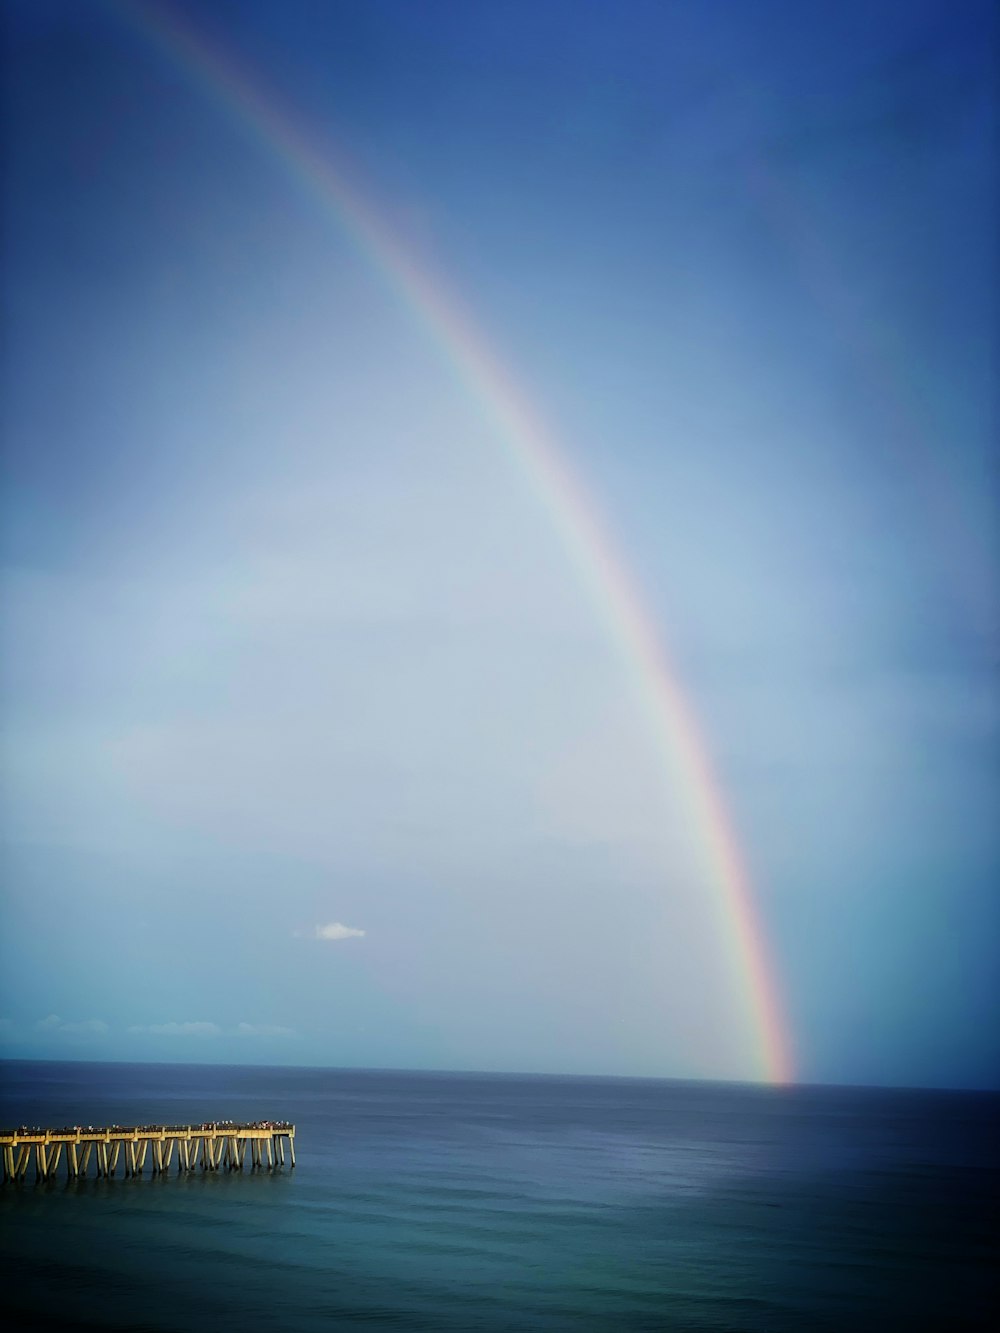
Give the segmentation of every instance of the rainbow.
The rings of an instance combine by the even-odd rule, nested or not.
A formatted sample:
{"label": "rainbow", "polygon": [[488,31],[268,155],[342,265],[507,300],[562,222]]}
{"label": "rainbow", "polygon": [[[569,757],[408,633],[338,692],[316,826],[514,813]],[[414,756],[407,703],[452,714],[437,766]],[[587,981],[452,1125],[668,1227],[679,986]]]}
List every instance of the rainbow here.
{"label": "rainbow", "polygon": [[317,147],[291,117],[266,96],[254,79],[164,7],[139,0],[113,0],[112,9],[149,43],[190,76],[227,116],[237,121],[274,155],[295,184],[309,193],[429,335],[464,388],[504,444],[547,513],[616,646],[641,702],[659,758],[681,776],[691,821],[725,925],[726,945],[745,1006],[755,1065],[762,1080],[785,1084],[793,1079],[791,1045],[751,881],[691,705],[684,696],[652,621],[596,509],[567,460],[567,453],[440,281],[431,279],[400,244],[388,226],[329,150]]}

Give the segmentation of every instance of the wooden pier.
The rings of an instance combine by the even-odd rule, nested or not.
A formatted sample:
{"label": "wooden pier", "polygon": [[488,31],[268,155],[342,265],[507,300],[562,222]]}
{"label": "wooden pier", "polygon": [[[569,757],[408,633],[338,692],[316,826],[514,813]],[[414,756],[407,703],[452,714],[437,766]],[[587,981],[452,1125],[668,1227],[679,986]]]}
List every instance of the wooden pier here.
{"label": "wooden pier", "polygon": [[55,1180],[64,1150],[68,1180],[86,1178],[92,1156],[97,1178],[113,1178],[122,1159],[124,1177],[141,1175],[149,1158],[151,1175],[168,1174],[176,1147],[178,1172],[243,1170],[249,1149],[250,1169],[277,1169],[284,1166],[286,1145],[292,1169],[295,1165],[295,1126],[287,1122],[262,1121],[250,1123],[212,1122],[199,1125],[122,1127],[71,1127],[59,1129],[22,1129],[0,1131],[4,1183],[24,1180],[33,1155],[36,1181]]}

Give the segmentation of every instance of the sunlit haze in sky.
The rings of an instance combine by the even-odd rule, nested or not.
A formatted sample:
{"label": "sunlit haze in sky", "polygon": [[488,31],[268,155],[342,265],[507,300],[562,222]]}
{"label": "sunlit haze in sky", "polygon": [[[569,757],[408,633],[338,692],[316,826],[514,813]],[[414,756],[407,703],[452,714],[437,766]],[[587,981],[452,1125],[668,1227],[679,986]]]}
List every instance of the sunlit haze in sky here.
{"label": "sunlit haze in sky", "polygon": [[979,1086],[1000,1082],[998,563],[994,395],[997,360],[997,25],[988,0],[823,0],[819,3],[388,0],[10,1],[4,7],[2,680],[3,754],[0,1042],[6,1055],[759,1078],[745,991],[686,793],[692,774],[656,740],[621,644],[540,489],[424,314],[209,69],[223,70],[349,184],[429,287],[454,303],[558,442],[561,460],[605,530],[697,727],[753,885],[754,912],[801,1081]]}

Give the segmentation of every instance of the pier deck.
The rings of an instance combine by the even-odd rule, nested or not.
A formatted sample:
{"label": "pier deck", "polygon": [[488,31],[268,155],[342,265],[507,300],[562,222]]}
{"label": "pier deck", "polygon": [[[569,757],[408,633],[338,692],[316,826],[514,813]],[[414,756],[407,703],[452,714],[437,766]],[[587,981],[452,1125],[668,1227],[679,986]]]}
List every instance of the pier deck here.
{"label": "pier deck", "polygon": [[54,1180],[64,1149],[67,1179],[86,1178],[92,1156],[97,1177],[114,1178],[119,1162],[123,1158],[123,1176],[141,1176],[149,1156],[151,1175],[168,1173],[176,1146],[178,1172],[232,1170],[243,1170],[249,1149],[251,1169],[275,1169],[284,1166],[286,1145],[291,1167],[295,1167],[295,1125],[282,1121],[263,1121],[247,1123],[209,1122],[200,1125],[123,1127],[115,1125],[101,1128],[76,1126],[53,1129],[0,1130],[4,1182],[24,1180],[33,1155],[36,1181]]}

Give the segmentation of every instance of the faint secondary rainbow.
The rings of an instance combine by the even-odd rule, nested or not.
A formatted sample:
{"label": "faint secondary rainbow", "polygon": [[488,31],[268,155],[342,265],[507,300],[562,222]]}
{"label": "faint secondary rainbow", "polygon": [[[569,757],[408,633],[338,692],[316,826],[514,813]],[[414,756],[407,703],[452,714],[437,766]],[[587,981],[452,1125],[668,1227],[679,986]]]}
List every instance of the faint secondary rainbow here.
{"label": "faint secondary rainbow", "polygon": [[694,829],[719,905],[761,1077],[778,1084],[793,1080],[793,1065],[789,1036],[749,876],[692,709],[681,690],[651,620],[597,512],[549,429],[444,287],[416,264],[328,150],[318,148],[286,113],[265,96],[252,79],[203,37],[164,9],[134,0],[114,0],[112,7],[176,65],[180,65],[225,112],[253,134],[275,155],[297,184],[306,188],[433,338],[455,374],[517,462],[548,513],[613,638],[643,705],[659,756],[680,775]]}
{"label": "faint secondary rainbow", "polygon": [[748,159],[745,177],[749,194],[785,248],[802,285],[846,349],[850,349],[858,373],[872,385],[889,427],[883,432],[881,446],[887,461],[894,462],[905,500],[920,502],[915,514],[935,547],[940,572],[971,629],[988,641],[995,632],[996,621],[992,578],[993,562],[986,539],[970,516],[957,475],[949,466],[950,451],[929,435],[926,408],[922,408],[913,388],[920,378],[908,361],[899,330],[877,313],[870,294],[859,288],[822,239],[822,232],[810,217],[803,188],[796,189],[761,156]]}

